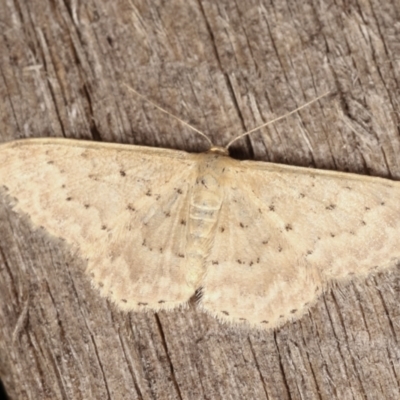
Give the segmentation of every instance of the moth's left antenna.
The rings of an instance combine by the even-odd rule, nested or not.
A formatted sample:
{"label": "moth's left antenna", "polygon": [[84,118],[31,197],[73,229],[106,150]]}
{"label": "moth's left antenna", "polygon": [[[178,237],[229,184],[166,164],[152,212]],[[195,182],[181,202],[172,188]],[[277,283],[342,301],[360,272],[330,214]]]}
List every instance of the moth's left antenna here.
{"label": "moth's left antenna", "polygon": [[138,92],[131,87],[126,84],[124,84],[128,89],[138,96],[151,104],[159,110],[165,113],[171,117],[175,119],[184,125],[188,127],[199,134],[207,140],[210,145],[210,147],[213,147],[213,143],[211,141],[205,134],[189,124],[161,107]]}

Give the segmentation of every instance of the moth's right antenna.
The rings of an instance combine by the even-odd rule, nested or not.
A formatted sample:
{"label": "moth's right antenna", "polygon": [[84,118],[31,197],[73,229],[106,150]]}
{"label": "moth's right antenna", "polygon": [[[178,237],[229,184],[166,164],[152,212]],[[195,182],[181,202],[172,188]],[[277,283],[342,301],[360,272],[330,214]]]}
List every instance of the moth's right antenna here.
{"label": "moth's right antenna", "polygon": [[274,119],[263,124],[249,131],[243,133],[230,141],[225,147],[225,149],[227,149],[236,141],[264,127],[274,123],[289,116],[294,113],[295,113],[317,101],[331,93],[331,91],[329,91],[308,102],[294,110]]}
{"label": "moth's right antenna", "polygon": [[138,96],[151,104],[159,110],[165,113],[171,117],[177,120],[184,125],[188,127],[199,134],[207,140],[210,145],[210,147],[213,147],[213,143],[211,141],[205,134],[189,124],[181,119],[172,114],[166,110],[162,108],[155,103],[144,96],[142,95],[131,87],[124,83],[124,84],[127,88]]}

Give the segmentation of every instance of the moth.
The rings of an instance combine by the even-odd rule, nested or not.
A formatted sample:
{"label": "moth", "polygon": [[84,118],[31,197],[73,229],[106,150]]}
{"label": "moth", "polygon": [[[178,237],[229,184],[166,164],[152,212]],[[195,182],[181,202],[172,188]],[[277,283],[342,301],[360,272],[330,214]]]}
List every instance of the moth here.
{"label": "moth", "polygon": [[29,215],[34,226],[43,226],[51,235],[65,239],[87,263],[86,271],[102,295],[110,299],[121,309],[127,311],[172,309],[186,304],[196,291],[201,291],[197,306],[221,320],[266,329],[275,328],[290,320],[301,317],[324,291],[334,283],[392,266],[400,260],[400,183],[385,179],[338,172],[281,165],[266,162],[240,161],[229,157],[227,147],[210,146],[208,152],[197,154],[158,148],[75,140],[49,138],[20,140],[0,145],[0,188],[17,212]]}

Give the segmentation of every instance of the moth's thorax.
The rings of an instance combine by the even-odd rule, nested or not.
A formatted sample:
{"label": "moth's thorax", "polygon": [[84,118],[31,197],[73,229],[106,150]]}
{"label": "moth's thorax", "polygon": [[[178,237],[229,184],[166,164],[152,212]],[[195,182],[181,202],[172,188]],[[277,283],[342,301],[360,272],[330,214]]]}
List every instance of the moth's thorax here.
{"label": "moth's thorax", "polygon": [[195,284],[199,282],[205,272],[205,259],[209,254],[217,226],[219,212],[223,203],[224,193],[224,189],[220,182],[225,169],[229,157],[212,152],[199,154],[196,179],[190,195],[189,220],[187,244],[187,253],[188,267],[190,270],[189,284]]}
{"label": "moth's thorax", "polygon": [[197,207],[205,212],[208,211],[218,210],[222,202],[223,190],[221,186],[221,175],[223,175],[227,157],[212,153],[204,153],[199,156],[198,163],[196,180],[192,191],[191,202],[192,205]]}

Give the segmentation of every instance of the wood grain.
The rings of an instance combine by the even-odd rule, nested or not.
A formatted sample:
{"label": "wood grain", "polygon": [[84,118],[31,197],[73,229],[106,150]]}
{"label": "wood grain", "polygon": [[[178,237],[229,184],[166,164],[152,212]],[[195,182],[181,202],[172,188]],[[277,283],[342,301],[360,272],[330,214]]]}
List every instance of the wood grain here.
{"label": "wood grain", "polygon": [[[37,0],[22,2],[0,0],[1,142],[24,137],[63,137],[201,151],[208,147],[204,139],[128,92],[124,84],[130,85],[150,99],[209,135],[214,143],[222,146],[235,136],[303,104],[329,89],[335,94],[281,122],[235,144],[231,154],[236,157],[400,179],[399,149],[399,73],[400,29],[397,20],[400,8],[398,3],[371,1],[367,3],[318,1],[286,2],[250,1],[144,1],[132,0],[72,2]],[[334,289],[320,299],[307,316],[272,332],[244,332],[220,323],[196,309],[144,314],[120,313],[92,289],[79,261],[61,241],[53,241],[44,230],[34,230],[0,201],[0,376],[10,399],[378,399],[399,397],[400,349],[398,344],[400,313],[398,308],[400,275],[397,269]]]}

